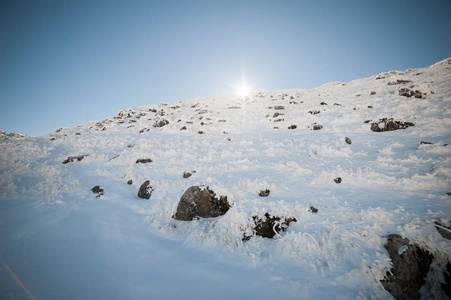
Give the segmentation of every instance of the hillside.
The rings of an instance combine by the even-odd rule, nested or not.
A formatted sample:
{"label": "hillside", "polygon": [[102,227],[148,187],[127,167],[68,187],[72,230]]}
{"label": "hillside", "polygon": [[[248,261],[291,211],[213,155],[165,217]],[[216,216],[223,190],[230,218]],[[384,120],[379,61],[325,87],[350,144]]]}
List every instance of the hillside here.
{"label": "hillside", "polygon": [[[233,95],[211,98],[200,98],[127,109],[110,118],[71,128],[61,128],[45,136],[35,137],[0,132],[0,258],[4,267],[0,274],[0,299],[22,299],[28,295],[37,299],[176,299],[180,298],[267,299],[278,297],[289,299],[379,299],[392,297],[382,283],[396,261],[386,249],[394,235],[409,239],[395,249],[402,261],[409,251],[428,254],[415,259],[429,261],[425,281],[420,283],[420,297],[444,299],[451,280],[444,270],[451,270],[451,94],[451,58],[430,67],[403,71],[392,71],[345,83],[331,83],[309,90],[256,91],[244,99]],[[214,218],[195,218],[191,222],[174,219],[181,196],[192,186],[207,187],[218,196],[226,197],[230,207],[225,214]],[[151,189],[150,200],[138,198],[140,187],[148,179]],[[261,236],[259,228],[269,225],[273,238]],[[272,219],[274,223],[260,223]]]}

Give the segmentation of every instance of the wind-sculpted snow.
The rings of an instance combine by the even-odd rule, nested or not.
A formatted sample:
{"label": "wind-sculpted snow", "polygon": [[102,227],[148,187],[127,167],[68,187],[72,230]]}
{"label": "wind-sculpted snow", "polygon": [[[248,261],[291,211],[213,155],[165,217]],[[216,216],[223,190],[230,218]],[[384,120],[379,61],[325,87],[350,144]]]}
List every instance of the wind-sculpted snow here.
{"label": "wind-sculpted snow", "polygon": [[[250,298],[281,297],[291,299],[350,298],[370,299],[391,298],[381,282],[392,266],[385,246],[388,234],[399,234],[435,256],[422,291],[422,297],[442,297],[443,270],[451,259],[451,243],[436,230],[436,222],[447,225],[451,217],[451,127],[451,67],[449,58],[428,68],[386,72],[375,76],[346,83],[332,83],[309,90],[257,91],[245,99],[234,96],[183,100],[172,103],[127,109],[110,118],[73,128],[62,128],[42,137],[31,137],[2,133],[0,137],[0,258],[26,281],[38,299],[67,299],[75,279],[85,288],[74,292],[77,299],[89,299],[119,297],[134,299],[195,297],[218,298]],[[191,186],[208,187],[218,195],[226,197],[230,207],[224,215],[215,218],[178,221],[174,217],[181,196]],[[255,222],[267,214],[278,220],[296,219],[271,239],[255,235]],[[371,130],[372,123],[391,119],[415,124],[399,130],[376,132]],[[146,180],[153,190],[149,200],[138,199],[139,188]],[[0,298],[7,298],[21,292],[1,283]],[[421,97],[407,97],[399,94],[401,88],[421,91]],[[100,198],[90,190],[96,185],[104,189]],[[204,283],[209,287],[200,293],[192,285]],[[0,282],[8,282],[7,274],[1,273]],[[271,191],[265,198],[258,195],[261,191]],[[61,163],[69,158],[82,157],[65,164]],[[312,130],[315,124],[322,125],[321,130]],[[173,284],[180,285],[180,291],[174,289]],[[64,278],[56,274],[71,274]]]}

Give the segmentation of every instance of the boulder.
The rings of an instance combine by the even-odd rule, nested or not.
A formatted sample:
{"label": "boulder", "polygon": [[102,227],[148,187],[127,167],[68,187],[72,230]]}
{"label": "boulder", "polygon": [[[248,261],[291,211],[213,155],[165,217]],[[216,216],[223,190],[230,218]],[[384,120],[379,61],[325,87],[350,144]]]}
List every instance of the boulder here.
{"label": "boulder", "polygon": [[385,279],[381,280],[381,282],[385,289],[396,299],[420,299],[420,295],[419,290],[425,281],[424,279],[429,271],[429,267],[433,259],[433,255],[420,248],[415,244],[410,242],[411,241],[396,234],[392,234],[387,237],[387,244],[383,247],[387,250],[392,261],[392,268],[390,272],[387,272]]}
{"label": "boulder", "polygon": [[435,224],[436,224],[435,226],[438,232],[442,237],[446,239],[451,240],[451,222],[448,222],[448,224],[446,224],[443,222],[436,221]]}
{"label": "boulder", "polygon": [[316,213],[318,212],[318,209],[313,206],[310,206],[309,212]]}
{"label": "boulder", "polygon": [[148,180],[141,185],[138,193],[138,197],[144,199],[150,199],[152,193],[154,189],[150,186],[150,181]]}
{"label": "boulder", "polygon": [[342,178],[340,177],[338,177],[334,179],[335,183],[336,183],[338,184],[342,182]]}
{"label": "boulder", "polygon": [[201,188],[198,186],[193,186],[188,188],[182,196],[178,204],[176,213],[173,217],[177,220],[186,221],[190,221],[197,217],[206,218],[212,218],[222,216],[230,209],[230,205],[227,201],[227,196],[221,196],[217,198],[215,193],[207,187],[208,188]]}
{"label": "boulder", "polygon": [[345,142],[350,145],[351,143],[352,145],[352,140],[350,138],[346,137],[345,138]]}

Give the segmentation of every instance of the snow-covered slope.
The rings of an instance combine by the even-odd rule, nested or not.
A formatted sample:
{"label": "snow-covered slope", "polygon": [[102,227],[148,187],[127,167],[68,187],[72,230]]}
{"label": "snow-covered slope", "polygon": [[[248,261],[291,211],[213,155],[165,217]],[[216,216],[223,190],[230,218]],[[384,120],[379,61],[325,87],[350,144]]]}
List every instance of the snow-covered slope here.
{"label": "snow-covered slope", "polygon": [[[451,242],[436,231],[435,221],[447,226],[451,217],[451,149],[451,58],[427,68],[389,72],[346,83],[331,83],[309,90],[257,91],[245,99],[234,96],[183,100],[172,103],[127,109],[108,119],[73,128],[63,128],[40,138],[0,132],[0,258],[4,267],[0,274],[0,299],[21,299],[30,294],[39,299],[134,299],[195,297],[206,298],[268,298],[281,297],[290,299],[351,298],[391,298],[380,282],[390,268],[390,258],[384,247],[388,234],[399,234],[435,255],[426,282],[421,291],[423,297],[446,297],[440,287],[446,262],[451,260]],[[218,194],[226,196],[232,208],[219,218],[178,221],[172,218],[183,192],[193,185],[208,186]],[[270,239],[254,235],[255,216],[263,217],[266,212],[274,216],[296,218],[287,230]],[[401,130],[374,133],[372,124],[384,118],[415,125]],[[148,179],[154,190],[149,201],[137,197],[140,185]],[[105,190],[98,199],[91,189],[97,185]],[[271,190],[268,198],[257,195],[264,189]],[[64,164],[67,157],[84,157]],[[137,159],[148,159],[153,162],[136,164]],[[192,172],[192,177],[183,178],[184,172]]]}

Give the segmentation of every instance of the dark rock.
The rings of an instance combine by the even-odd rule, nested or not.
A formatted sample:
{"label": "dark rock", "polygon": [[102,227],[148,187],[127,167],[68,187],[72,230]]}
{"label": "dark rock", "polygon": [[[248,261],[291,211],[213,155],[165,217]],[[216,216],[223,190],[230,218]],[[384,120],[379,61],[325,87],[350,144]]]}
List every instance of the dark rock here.
{"label": "dark rock", "polygon": [[176,213],[174,217],[175,219],[183,221],[190,221],[197,217],[206,218],[212,218],[222,216],[229,210],[230,206],[226,196],[220,196],[218,199],[213,191],[208,188],[202,189],[198,186],[189,187],[182,196],[178,204]]}
{"label": "dark rock", "polygon": [[147,163],[154,162],[150,159],[138,159],[135,163],[135,164],[142,163]]}
{"label": "dark rock", "polygon": [[268,213],[266,213],[263,218],[257,216],[253,216],[254,223],[256,225],[254,229],[256,235],[268,238],[273,238],[275,234],[281,231],[286,231],[291,222],[297,222],[296,218],[288,218],[284,217],[284,218],[272,216]]}
{"label": "dark rock", "polygon": [[169,121],[165,119],[160,119],[162,120],[155,121],[155,124],[154,122],[153,127],[162,127],[170,123],[169,122]]}
{"label": "dark rock", "polygon": [[338,177],[334,179],[335,183],[339,184],[339,183],[343,182],[342,181],[341,177]]}
{"label": "dark rock", "polygon": [[327,103],[325,102],[321,102],[320,105],[327,105]]}
{"label": "dark rock", "polygon": [[128,185],[132,185],[133,184],[133,180],[129,180],[127,183]]}
{"label": "dark rock", "polygon": [[437,221],[435,222],[436,226],[435,226],[438,232],[442,237],[446,239],[451,240],[451,222],[447,225],[442,222],[439,222]]}
{"label": "dark rock", "polygon": [[309,211],[313,213],[317,213],[318,211],[318,209],[312,206],[311,205]]}
{"label": "dark rock", "polygon": [[277,110],[283,110],[286,108],[282,105],[278,105],[280,106],[275,106],[274,109]]}
{"label": "dark rock", "polygon": [[90,190],[94,193],[99,194],[96,197],[96,198],[100,198],[101,195],[104,195],[104,190],[99,187],[101,186],[96,186],[94,187]]}
{"label": "dark rock", "polygon": [[101,186],[96,186],[94,187],[90,190],[94,193],[102,193],[105,191],[101,188],[99,187]]}
{"label": "dark rock", "polygon": [[313,110],[315,111],[311,111],[307,112],[313,115],[319,114],[321,112],[317,110]]}
{"label": "dark rock", "polygon": [[275,118],[281,115],[285,115],[282,113],[276,112],[275,114],[274,112],[273,118]]}
{"label": "dark rock", "polygon": [[314,125],[313,126],[313,130],[320,130],[324,127],[322,125],[316,124]]}
{"label": "dark rock", "polygon": [[448,262],[444,273],[445,283],[441,283],[441,286],[446,295],[450,298],[451,298],[451,263],[449,262]]}
{"label": "dark rock", "polygon": [[188,178],[192,176],[192,173],[188,172],[184,172],[183,174],[183,178]]}
{"label": "dark rock", "polygon": [[365,120],[364,123],[366,124],[372,121],[373,120]]}
{"label": "dark rock", "polygon": [[297,127],[297,125],[292,125],[287,128],[289,129],[296,129]]}
{"label": "dark rock", "polygon": [[187,128],[188,127],[184,126],[179,130],[186,130]]}
{"label": "dark rock", "polygon": [[259,196],[262,197],[268,197],[270,193],[270,190],[268,189],[264,189],[266,190],[262,190],[259,192]]}
{"label": "dark rock", "polygon": [[387,119],[388,118],[383,118],[376,122],[372,123],[371,124],[371,130],[375,132],[379,132],[392,131],[401,129],[405,129],[411,126],[415,126],[415,124],[408,122],[394,121],[394,119],[393,118]]}
{"label": "dark rock", "polygon": [[55,140],[56,140],[53,136],[51,139],[52,141]]}
{"label": "dark rock", "polygon": [[148,180],[141,185],[138,193],[138,197],[144,199],[150,199],[152,193],[154,189],[150,186],[150,181]]}
{"label": "dark rock", "polygon": [[375,95],[377,93],[375,91],[371,91],[370,94],[371,95]]}
{"label": "dark rock", "polygon": [[421,141],[420,144],[431,144],[433,143],[429,142]]}
{"label": "dark rock", "polygon": [[394,82],[388,82],[388,85],[395,85],[404,84],[412,82],[413,81],[407,80],[397,80]]}
{"label": "dark rock", "polygon": [[85,155],[80,155],[82,156],[71,156],[67,158],[67,159],[62,162],[62,164],[73,163],[71,162],[79,161],[83,160],[85,157]]}
{"label": "dark rock", "polygon": [[350,138],[346,137],[345,138],[345,142],[350,145],[351,143],[352,145],[352,140]]}
{"label": "dark rock", "polygon": [[374,107],[370,105],[366,107],[368,107],[370,109]]}
{"label": "dark rock", "polygon": [[424,279],[429,271],[429,267],[433,259],[433,255],[421,249],[415,244],[410,243],[410,240],[395,234],[392,234],[387,237],[387,244],[384,246],[387,250],[392,261],[392,268],[390,272],[387,272],[385,279],[381,280],[381,282],[385,289],[396,299],[420,299],[420,295],[419,290],[424,283]]}
{"label": "dark rock", "polygon": [[424,95],[421,91],[417,90],[413,91],[407,88],[400,88],[402,89],[398,90],[399,95],[402,96],[410,98],[410,97],[421,98],[419,99],[423,98],[423,94]]}

